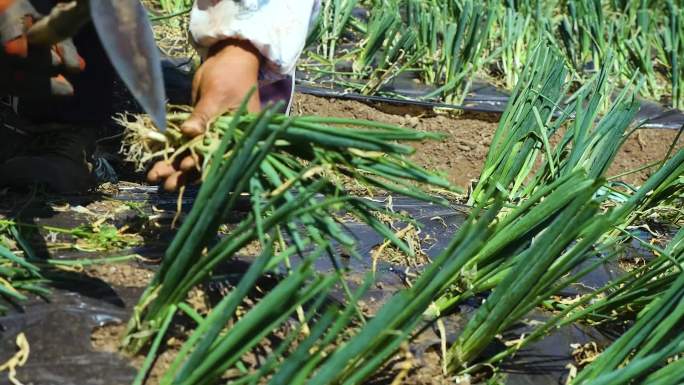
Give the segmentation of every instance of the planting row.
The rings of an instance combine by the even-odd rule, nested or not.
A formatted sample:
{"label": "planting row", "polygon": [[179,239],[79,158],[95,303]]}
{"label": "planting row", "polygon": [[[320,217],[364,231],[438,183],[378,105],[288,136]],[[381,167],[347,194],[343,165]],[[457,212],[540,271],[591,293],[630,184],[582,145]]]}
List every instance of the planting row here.
{"label": "planting row", "polygon": [[619,86],[629,86],[635,77],[643,76],[645,83],[639,90],[639,95],[675,108],[684,108],[683,65],[679,62],[684,55],[684,8],[675,0],[608,1],[604,0],[541,0],[531,1],[497,0],[482,1],[466,0],[325,0],[315,29],[309,38],[310,50],[299,67],[311,81],[367,94],[392,94],[392,88],[385,87],[399,77],[412,78],[430,87],[420,96],[415,98],[461,104],[476,78],[483,78],[507,89],[512,89],[523,74],[531,47],[544,40],[559,50],[571,73],[569,79],[576,89],[589,83],[607,62],[612,66],[610,82]]}

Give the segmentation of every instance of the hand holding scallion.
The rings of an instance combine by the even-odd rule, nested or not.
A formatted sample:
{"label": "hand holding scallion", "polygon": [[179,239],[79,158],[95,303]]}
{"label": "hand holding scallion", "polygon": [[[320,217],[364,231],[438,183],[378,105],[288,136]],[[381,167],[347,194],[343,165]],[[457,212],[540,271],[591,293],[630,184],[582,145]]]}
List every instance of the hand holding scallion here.
{"label": "hand holding scallion", "polygon": [[[217,118],[227,112],[236,110],[240,105],[243,99],[257,83],[260,60],[260,56],[258,52],[248,41],[229,39],[213,46],[206,61],[200,66],[193,79],[192,94],[194,109],[190,117],[181,127],[182,133],[189,137],[195,137],[203,134],[208,126]],[[200,159],[195,155],[189,154],[173,162],[165,161],[158,161],[146,175],[149,182],[162,185],[166,191],[176,191],[180,186],[197,181],[200,174]],[[247,106],[249,112],[258,112],[260,108],[258,91],[251,96]]]}

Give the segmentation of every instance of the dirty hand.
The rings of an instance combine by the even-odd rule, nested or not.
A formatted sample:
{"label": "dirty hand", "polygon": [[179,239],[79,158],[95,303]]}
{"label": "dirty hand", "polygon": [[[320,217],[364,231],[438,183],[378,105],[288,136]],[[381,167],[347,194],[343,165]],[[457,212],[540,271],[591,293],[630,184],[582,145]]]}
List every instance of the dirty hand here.
{"label": "dirty hand", "polygon": [[38,45],[30,44],[27,35],[28,31],[42,16],[35,9],[28,0],[0,0],[0,93],[7,93],[17,96],[43,97],[50,96],[70,96],[75,91],[64,75],[81,72],[85,67],[85,63],[78,53],[72,41],[67,39],[52,45]]}
{"label": "dirty hand", "polygon": [[[242,40],[228,39],[214,45],[211,49],[208,57],[195,74],[193,81],[192,94],[194,109],[192,115],[181,127],[182,132],[189,137],[195,137],[202,134],[213,120],[225,113],[238,108],[246,95],[257,84],[260,61],[260,54],[249,42]],[[176,191],[181,185],[198,180],[200,160],[189,155],[173,163],[162,161],[157,162],[148,173],[147,177],[149,182],[162,184],[164,189],[168,191]],[[251,96],[247,106],[248,112],[258,112],[260,108],[258,91]]]}

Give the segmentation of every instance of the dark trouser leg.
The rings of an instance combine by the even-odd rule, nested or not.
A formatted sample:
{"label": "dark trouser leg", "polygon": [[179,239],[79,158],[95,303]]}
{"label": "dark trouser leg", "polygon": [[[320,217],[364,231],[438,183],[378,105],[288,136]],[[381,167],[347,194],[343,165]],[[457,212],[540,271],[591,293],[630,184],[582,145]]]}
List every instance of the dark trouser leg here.
{"label": "dark trouser leg", "polygon": [[29,136],[16,131],[16,129],[13,124],[6,120],[2,115],[11,113],[11,107],[2,105],[4,106],[0,106],[0,164],[14,157],[20,153],[22,149],[26,147],[30,140]]}
{"label": "dark trouser leg", "polygon": [[281,102],[285,103],[281,111],[282,113],[289,114],[291,104],[294,90],[294,76],[288,76],[283,79],[259,87],[259,92],[261,105],[262,109],[269,105]]}

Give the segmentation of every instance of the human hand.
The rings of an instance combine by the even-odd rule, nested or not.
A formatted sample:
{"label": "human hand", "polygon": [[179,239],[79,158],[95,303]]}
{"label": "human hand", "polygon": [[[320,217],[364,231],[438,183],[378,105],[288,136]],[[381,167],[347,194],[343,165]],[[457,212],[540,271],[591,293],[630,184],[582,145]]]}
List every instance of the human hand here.
{"label": "human hand", "polygon": [[[192,115],[181,127],[183,134],[190,138],[202,135],[206,129],[216,118],[229,111],[236,110],[241,104],[246,95],[257,85],[259,68],[261,58],[259,52],[248,42],[243,40],[227,39],[213,46],[206,61],[202,64],[195,74],[192,87],[192,96],[194,107]],[[147,178],[150,183],[161,184],[166,191],[176,191],[179,187],[197,180],[200,172],[200,159],[193,155],[188,155],[174,162],[162,161],[157,162],[148,173]],[[260,111],[259,94],[255,91],[248,102],[247,107],[248,112],[256,112]]]}
{"label": "human hand", "polygon": [[42,97],[47,96],[68,96],[73,95],[74,89],[64,75],[76,73],[84,70],[85,63],[78,53],[72,41],[67,39],[52,45],[38,45],[30,44],[27,35],[30,29],[42,16],[35,9],[28,0],[0,0],[0,92],[4,92],[18,96]]}

